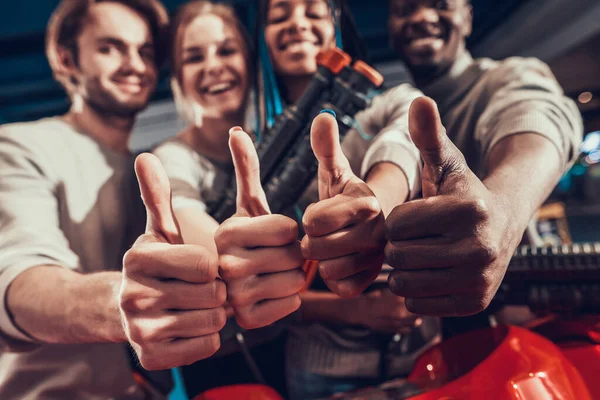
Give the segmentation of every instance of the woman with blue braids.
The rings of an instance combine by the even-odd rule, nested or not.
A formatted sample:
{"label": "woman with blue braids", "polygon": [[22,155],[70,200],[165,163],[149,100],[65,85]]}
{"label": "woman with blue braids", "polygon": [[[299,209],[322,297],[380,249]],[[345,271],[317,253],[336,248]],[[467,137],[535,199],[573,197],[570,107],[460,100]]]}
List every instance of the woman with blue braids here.
{"label": "woman with blue braids", "polygon": [[[394,207],[418,194],[420,181],[420,156],[410,139],[408,128],[408,110],[413,99],[421,93],[406,83],[386,91],[374,99],[371,107],[356,115],[357,126],[347,134],[341,147],[355,176],[366,183],[358,199],[348,192],[330,198],[317,191],[316,183],[308,189],[299,204],[317,203],[297,212],[307,234],[302,241],[305,259],[319,260],[321,278],[330,277],[333,270],[356,270],[356,275],[335,282],[317,279],[309,290],[301,294],[301,323],[291,328],[286,349],[286,371],[288,392],[291,400],[324,398],[339,392],[355,389],[407,374],[416,355],[432,342],[437,333],[437,320],[414,316],[406,310],[402,299],[385,290],[375,290],[355,297],[377,277],[383,263],[383,219]],[[256,44],[259,56],[258,94],[261,128],[268,128],[286,105],[292,104],[301,97],[317,70],[316,56],[318,52],[336,46],[341,47],[354,58],[364,57],[349,11],[344,4],[325,0],[261,0],[256,35]],[[369,217],[318,229],[329,231],[311,235],[311,227],[336,224],[342,212]]]}

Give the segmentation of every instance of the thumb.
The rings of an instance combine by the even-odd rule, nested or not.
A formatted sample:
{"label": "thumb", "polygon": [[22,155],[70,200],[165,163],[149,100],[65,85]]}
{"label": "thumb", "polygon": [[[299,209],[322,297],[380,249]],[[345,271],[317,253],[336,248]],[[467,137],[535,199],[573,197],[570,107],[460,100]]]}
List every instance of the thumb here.
{"label": "thumb", "polygon": [[468,169],[464,156],[446,135],[446,131],[442,123],[436,103],[428,97],[419,97],[412,102],[409,112],[409,130],[413,141],[420,153],[424,163],[423,196],[427,197],[440,194],[445,180],[452,173],[462,173]]}
{"label": "thumb", "polygon": [[237,206],[236,215],[253,217],[270,214],[270,210],[261,184],[259,159],[253,143],[248,134],[243,131],[241,127],[235,127],[230,130],[229,145],[233,160],[235,170],[237,186]]}
{"label": "thumb", "polygon": [[164,238],[168,242],[172,244],[181,244],[182,241],[178,225],[174,216],[171,203],[171,191],[169,181],[166,173],[160,161],[153,155],[149,153],[144,153],[137,157],[135,163],[135,169],[143,201],[146,209],[147,217],[146,233],[154,234],[155,236]]}
{"label": "thumb", "polygon": [[[311,128],[311,135],[310,137],[312,150],[318,162],[319,168],[319,184],[326,183],[331,186],[339,182],[339,178],[347,174],[352,172],[348,161],[342,150],[340,142],[338,125],[333,111],[329,110],[323,110],[313,121]],[[327,197],[319,190],[321,198]],[[334,195],[330,192],[329,195]]]}

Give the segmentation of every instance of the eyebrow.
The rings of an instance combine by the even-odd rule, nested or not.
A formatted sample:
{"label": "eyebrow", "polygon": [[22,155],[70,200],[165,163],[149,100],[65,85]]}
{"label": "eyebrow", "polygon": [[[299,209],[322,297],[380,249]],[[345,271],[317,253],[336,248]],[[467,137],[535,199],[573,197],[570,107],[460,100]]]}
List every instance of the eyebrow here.
{"label": "eyebrow", "polygon": [[[128,44],[119,38],[107,36],[105,37],[101,37],[96,39],[96,42],[100,44],[111,44],[120,47],[126,47]],[[140,46],[139,47],[144,49],[147,48],[154,48],[154,46],[152,42],[146,41]]]}
{"label": "eyebrow", "polygon": [[[201,50],[202,46],[197,45],[193,45],[191,46],[183,48],[183,52],[196,52]],[[217,43],[220,46],[231,43],[235,43],[237,42],[235,38],[230,36]]]}

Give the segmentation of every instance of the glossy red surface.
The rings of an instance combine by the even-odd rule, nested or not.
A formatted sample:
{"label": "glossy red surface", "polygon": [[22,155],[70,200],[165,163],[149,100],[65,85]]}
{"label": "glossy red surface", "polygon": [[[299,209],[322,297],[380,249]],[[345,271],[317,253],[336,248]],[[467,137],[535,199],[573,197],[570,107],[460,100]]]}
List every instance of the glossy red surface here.
{"label": "glossy red surface", "polygon": [[506,400],[591,400],[592,398],[581,375],[562,353],[558,346],[543,337],[525,329],[511,326],[501,326],[496,328],[475,331],[450,339],[430,349],[419,358],[409,380],[428,392],[411,398],[411,400],[459,400],[473,399]]}
{"label": "glossy red surface", "polygon": [[274,389],[263,385],[253,384],[247,384],[245,385],[236,385],[212,389],[201,394],[195,397],[193,400],[270,400],[284,400]]}
{"label": "glossy red surface", "polygon": [[600,316],[588,316],[586,317],[558,318],[536,328],[536,332],[545,336],[557,344],[560,348],[563,354],[579,372],[583,379],[587,387],[590,394],[593,399],[600,399]]}

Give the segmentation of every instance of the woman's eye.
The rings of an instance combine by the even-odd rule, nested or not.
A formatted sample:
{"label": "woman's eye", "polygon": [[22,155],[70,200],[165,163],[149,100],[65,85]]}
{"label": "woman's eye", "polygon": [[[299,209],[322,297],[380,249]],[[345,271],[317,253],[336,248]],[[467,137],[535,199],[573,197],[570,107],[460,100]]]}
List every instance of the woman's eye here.
{"label": "woman's eye", "polygon": [[223,56],[229,56],[237,53],[239,51],[235,48],[222,48],[219,53]]}
{"label": "woman's eye", "polygon": [[272,24],[284,22],[287,18],[287,14],[284,9],[278,8],[277,9],[270,11],[269,12],[267,16],[267,24]]}
{"label": "woman's eye", "polygon": [[331,15],[329,7],[324,3],[319,3],[312,5],[308,5],[306,13],[308,17],[318,19],[325,18]]}
{"label": "woman's eye", "polygon": [[204,61],[204,59],[203,55],[199,54],[193,54],[195,55],[191,55],[184,57],[184,63],[195,63]]}

